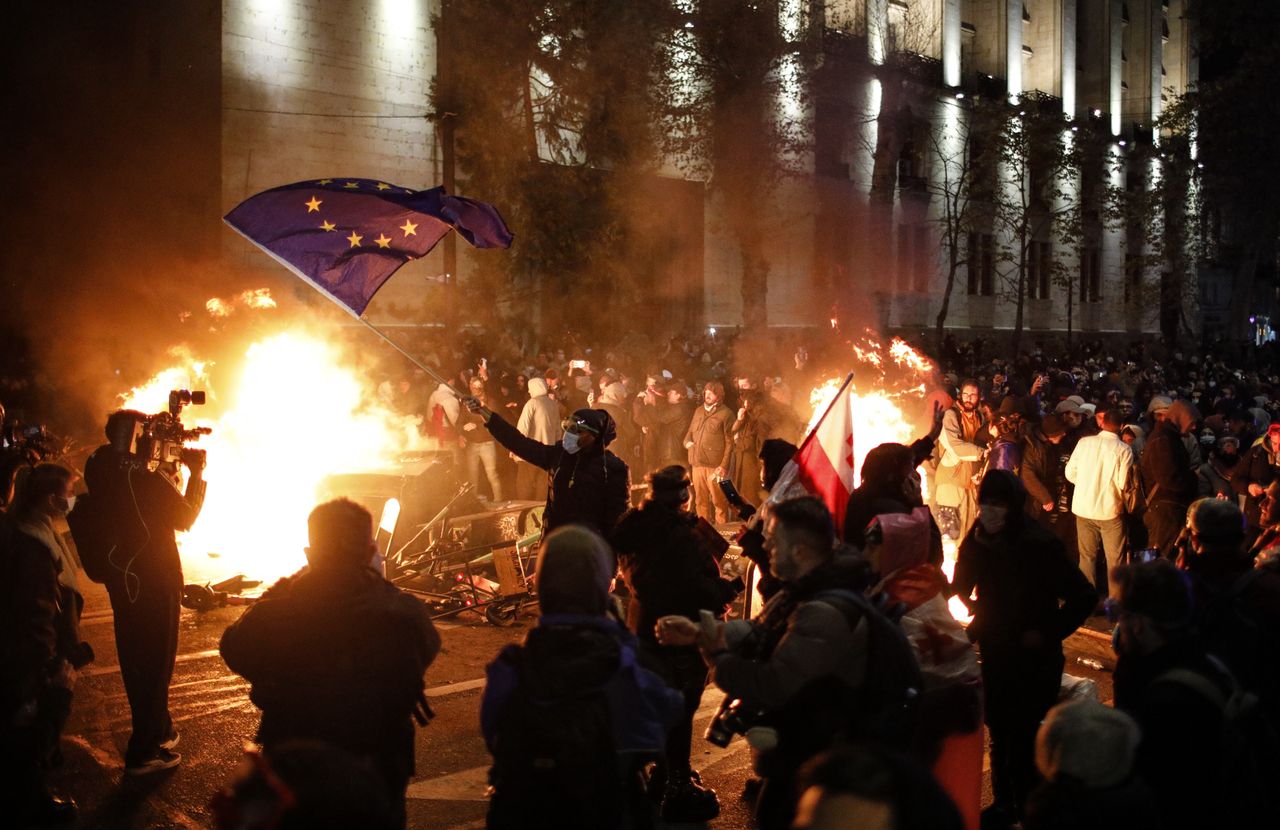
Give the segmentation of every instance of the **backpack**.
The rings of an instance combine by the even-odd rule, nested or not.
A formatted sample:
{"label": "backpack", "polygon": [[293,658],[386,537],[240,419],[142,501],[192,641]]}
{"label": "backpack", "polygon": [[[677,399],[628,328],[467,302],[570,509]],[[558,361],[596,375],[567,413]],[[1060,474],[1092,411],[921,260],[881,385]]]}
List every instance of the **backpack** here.
{"label": "backpack", "polygon": [[82,567],[90,580],[99,583],[106,583],[113,570],[110,557],[117,544],[114,525],[102,499],[92,493],[85,493],[77,497],[73,508],[66,518]]}
{"label": "backpack", "polygon": [[1204,771],[1216,771],[1222,794],[1221,801],[1224,807],[1223,826],[1275,826],[1270,823],[1280,819],[1280,801],[1274,788],[1277,772],[1276,747],[1280,742],[1273,724],[1269,722],[1256,694],[1242,688],[1227,667],[1211,656],[1222,675],[1230,680],[1231,692],[1225,695],[1217,684],[1199,672],[1184,668],[1174,668],[1158,676],[1154,682],[1177,684],[1206,699],[1223,714],[1223,726],[1219,746],[1219,758],[1205,760]]}
{"label": "backpack", "polygon": [[920,725],[920,701],[924,688],[923,677],[914,651],[900,625],[864,596],[851,590],[836,589],[819,592],[813,599],[832,606],[842,613],[851,629],[856,629],[861,619],[868,623],[868,647],[866,676],[862,686],[848,698],[847,727],[853,736],[880,739],[897,746],[910,746]]}
{"label": "backpack", "polygon": [[525,647],[509,647],[498,657],[514,666],[518,681],[499,718],[489,779],[494,789],[488,813],[488,828],[565,828],[569,830],[604,830],[620,826],[624,812],[624,785],[618,763],[612,716],[603,687],[588,688],[570,696],[540,697]]}

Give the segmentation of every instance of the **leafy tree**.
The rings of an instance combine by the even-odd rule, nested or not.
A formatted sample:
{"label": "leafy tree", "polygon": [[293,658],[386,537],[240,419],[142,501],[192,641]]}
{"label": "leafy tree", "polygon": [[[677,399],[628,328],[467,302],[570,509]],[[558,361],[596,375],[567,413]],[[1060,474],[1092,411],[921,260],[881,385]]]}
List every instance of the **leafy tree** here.
{"label": "leafy tree", "polygon": [[544,331],[612,320],[617,310],[630,306],[654,268],[632,253],[637,245],[631,219],[644,195],[643,181],[655,172],[659,159],[655,112],[660,109],[670,75],[663,43],[671,24],[670,6],[661,0],[445,0],[433,23],[443,52],[441,69],[431,91],[435,119],[452,134],[463,191],[497,204],[517,235],[517,244],[504,255],[479,264],[467,298],[468,312],[493,326],[501,301],[535,296]]}

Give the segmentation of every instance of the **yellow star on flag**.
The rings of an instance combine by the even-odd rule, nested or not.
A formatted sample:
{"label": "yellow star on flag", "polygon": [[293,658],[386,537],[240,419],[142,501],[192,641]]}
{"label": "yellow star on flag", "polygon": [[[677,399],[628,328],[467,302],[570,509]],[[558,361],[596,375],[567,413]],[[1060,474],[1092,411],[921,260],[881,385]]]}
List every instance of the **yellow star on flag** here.
{"label": "yellow star on flag", "polygon": [[380,248],[389,248],[392,240],[383,233],[378,237],[375,241]]}
{"label": "yellow star on flag", "polygon": [[333,179],[322,179],[317,182],[318,185],[326,185],[332,183]]}
{"label": "yellow star on flag", "polygon": [[359,187],[359,183],[350,181],[344,184],[344,187],[353,189]]}
{"label": "yellow star on flag", "polygon": [[379,183],[376,187],[377,190],[386,190],[391,188],[391,186],[385,183]]}
{"label": "yellow star on flag", "polygon": [[314,195],[313,195],[310,201],[305,203],[308,209],[308,212],[317,212],[323,201],[317,199]]}
{"label": "yellow star on flag", "polygon": [[328,221],[323,221],[321,227],[325,231],[332,231],[336,229],[336,224],[332,223]]}
{"label": "yellow star on flag", "polygon": [[417,224],[413,223],[407,219],[405,224],[399,227],[403,232],[405,237],[416,235]]}
{"label": "yellow star on flag", "polygon": [[350,247],[355,247],[359,246],[363,238],[362,236],[353,231],[350,236],[347,237],[348,241],[350,241]]}

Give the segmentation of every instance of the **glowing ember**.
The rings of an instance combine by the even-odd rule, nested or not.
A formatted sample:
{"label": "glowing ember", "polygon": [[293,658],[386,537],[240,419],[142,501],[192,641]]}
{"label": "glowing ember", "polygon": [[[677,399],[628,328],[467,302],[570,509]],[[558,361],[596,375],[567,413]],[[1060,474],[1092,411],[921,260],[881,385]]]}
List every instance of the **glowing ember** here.
{"label": "glowing ember", "polygon": [[224,318],[230,316],[240,307],[258,310],[276,308],[276,303],[267,288],[245,290],[231,299],[226,299],[215,297],[208,300],[205,305],[207,313],[214,318]]}
{"label": "glowing ember", "polygon": [[185,409],[182,419],[187,426],[208,426],[214,430],[197,444],[208,451],[208,494],[201,516],[190,532],[178,536],[188,582],[215,579],[239,573],[269,581],[298,569],[305,562],[306,516],[316,503],[318,486],[330,474],[368,471],[393,463],[401,453],[425,448],[417,417],[400,416],[383,407],[366,379],[344,360],[338,347],[318,336],[291,330],[251,344],[237,367],[210,367],[181,352],[172,353],[177,364],[160,372],[151,380],[122,397],[122,406],[152,413],[164,410],[170,388],[203,388],[209,392],[209,405]]}

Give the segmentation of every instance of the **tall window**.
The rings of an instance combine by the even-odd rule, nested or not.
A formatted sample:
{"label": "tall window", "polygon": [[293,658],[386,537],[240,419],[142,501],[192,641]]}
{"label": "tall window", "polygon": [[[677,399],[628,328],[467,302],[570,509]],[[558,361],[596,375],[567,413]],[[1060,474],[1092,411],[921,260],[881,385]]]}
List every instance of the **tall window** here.
{"label": "tall window", "polygon": [[994,236],[988,233],[969,232],[968,239],[967,271],[968,275],[968,291],[969,295],[990,296],[994,294],[995,271]]}
{"label": "tall window", "polygon": [[1101,298],[1101,263],[1100,250],[1095,246],[1087,246],[1081,249],[1080,262],[1080,298],[1082,302],[1098,302]]}
{"label": "tall window", "polygon": [[1052,244],[1047,241],[1032,241],[1028,250],[1026,267],[1027,275],[1027,298],[1032,299],[1049,299],[1050,291],[1052,269]]}
{"label": "tall window", "polygon": [[1135,253],[1127,252],[1125,256],[1124,271],[1124,301],[1127,303],[1141,300],[1142,266],[1142,258]]}

